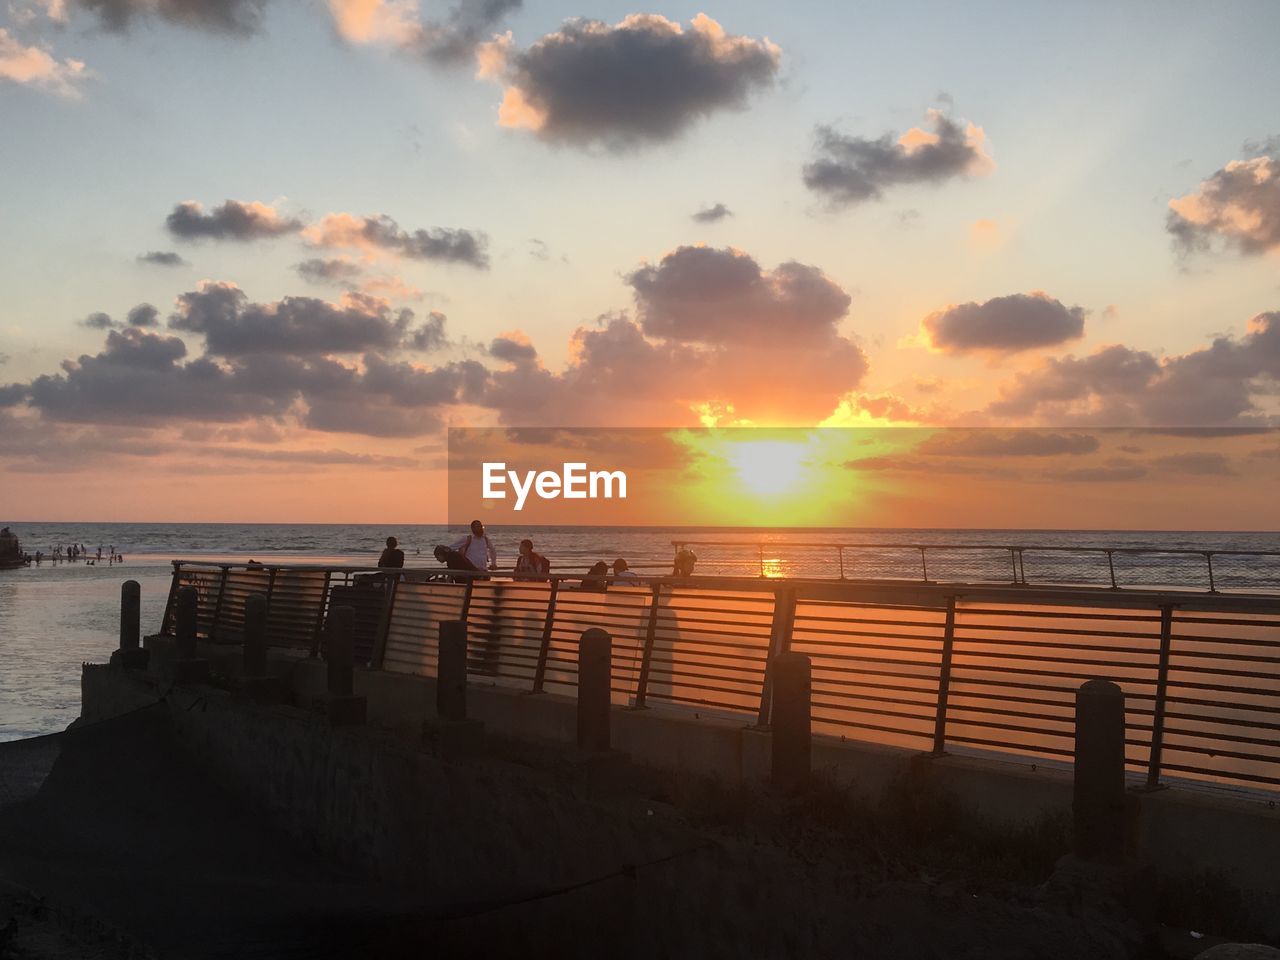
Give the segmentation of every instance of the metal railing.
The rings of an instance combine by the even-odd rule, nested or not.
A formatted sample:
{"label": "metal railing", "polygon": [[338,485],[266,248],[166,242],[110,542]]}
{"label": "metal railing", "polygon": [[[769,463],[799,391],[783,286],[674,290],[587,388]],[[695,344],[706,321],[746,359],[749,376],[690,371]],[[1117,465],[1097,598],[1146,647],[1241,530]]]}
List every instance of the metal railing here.
{"label": "metal railing", "polygon": [[[760,577],[777,576],[779,570],[817,566],[831,570],[833,579],[909,579],[924,583],[980,580],[1020,585],[1047,584],[1104,585],[1114,589],[1130,586],[1202,587],[1210,593],[1219,593],[1223,563],[1251,563],[1251,583],[1234,583],[1238,587],[1256,586],[1280,591],[1280,551],[1233,549],[1203,549],[1097,545],[1071,546],[1041,544],[868,542],[862,543],[685,539],[669,541],[673,549],[723,547],[754,555],[755,560],[735,561],[740,565],[755,565]],[[1027,556],[1032,558],[1032,575],[1027,574]],[[1065,558],[1085,560],[1081,563],[1064,562]],[[804,551],[817,553],[805,558]],[[1265,562],[1269,569],[1258,571]]]}
{"label": "metal railing", "polygon": [[742,717],[766,725],[771,717],[769,661],[782,652],[801,652],[811,657],[813,719],[817,731],[929,751],[979,751],[1034,760],[1072,757],[1074,693],[1083,680],[1100,677],[1116,681],[1127,695],[1127,764],[1153,788],[1168,775],[1280,790],[1280,597],[1077,587],[759,579],[755,577],[651,577],[638,584],[609,578],[607,589],[585,589],[580,574],[516,580],[506,575],[419,570],[377,571],[359,567],[260,566],[176,562],[164,629],[171,629],[175,590],[188,585],[198,588],[198,635],[215,643],[239,643],[244,597],[257,590],[269,595],[269,639],[317,655],[329,607],[355,607],[357,657],[376,670],[434,676],[439,623],[458,618],[468,623],[468,675],[474,681],[537,692],[571,692],[576,685],[577,641],[584,629],[601,626],[612,634],[614,701],[640,708],[657,704]]}

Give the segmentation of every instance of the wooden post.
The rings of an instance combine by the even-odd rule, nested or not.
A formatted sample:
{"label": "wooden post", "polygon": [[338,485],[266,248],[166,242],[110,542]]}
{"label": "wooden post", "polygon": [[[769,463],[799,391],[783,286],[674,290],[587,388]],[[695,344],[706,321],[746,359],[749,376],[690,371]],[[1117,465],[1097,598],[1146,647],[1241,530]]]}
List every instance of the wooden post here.
{"label": "wooden post", "polygon": [[460,620],[452,620],[439,623],[438,661],[436,695],[436,715],[442,720],[461,721],[467,719],[467,624]]}
{"label": "wooden post", "polygon": [[771,779],[774,786],[786,790],[795,790],[808,780],[811,770],[811,662],[809,657],[802,654],[789,652],[776,656],[771,663],[773,679],[772,709],[770,726],[772,734]]}
{"label": "wooden post", "polygon": [[590,752],[605,752],[611,748],[611,636],[606,630],[592,628],[583,632],[579,642],[577,702],[577,739],[579,749]]}
{"label": "wooden post", "polygon": [[1123,859],[1125,831],[1125,697],[1120,687],[1111,681],[1096,679],[1084,682],[1077,692],[1073,805],[1075,852],[1080,859],[1098,862],[1117,862]]}

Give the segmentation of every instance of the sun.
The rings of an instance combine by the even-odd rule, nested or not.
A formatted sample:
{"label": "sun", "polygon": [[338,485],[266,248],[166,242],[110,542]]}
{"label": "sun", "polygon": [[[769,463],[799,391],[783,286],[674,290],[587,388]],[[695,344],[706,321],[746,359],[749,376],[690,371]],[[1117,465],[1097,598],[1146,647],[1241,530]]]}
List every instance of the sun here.
{"label": "sun", "polygon": [[724,456],[742,486],[750,493],[763,497],[781,496],[798,490],[805,478],[809,449],[806,443],[777,440],[734,441],[725,451]]}

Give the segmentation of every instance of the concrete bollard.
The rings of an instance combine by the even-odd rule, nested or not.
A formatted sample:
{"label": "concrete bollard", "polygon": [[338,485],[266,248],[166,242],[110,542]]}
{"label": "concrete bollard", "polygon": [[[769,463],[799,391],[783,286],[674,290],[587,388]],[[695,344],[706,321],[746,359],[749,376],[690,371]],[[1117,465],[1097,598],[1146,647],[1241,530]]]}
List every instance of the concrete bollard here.
{"label": "concrete bollard", "polygon": [[129,668],[146,668],[149,661],[149,652],[140,648],[140,583],[135,580],[126,580],[121,587],[120,630],[120,644],[118,649],[112,653],[110,664]]}
{"label": "concrete bollard", "polygon": [[611,747],[611,636],[606,630],[591,628],[582,633],[579,643],[577,702],[577,742],[580,750],[595,753],[608,751]]}
{"label": "concrete bollard", "polygon": [[363,724],[367,717],[367,697],[354,694],[354,670],[353,657],[355,610],[350,605],[330,608],[325,628],[326,693],[317,704],[333,725]]}
{"label": "concrete bollard", "polygon": [[140,583],[135,580],[126,580],[121,587],[120,637],[119,650],[137,650],[140,645]]}
{"label": "concrete bollard", "polygon": [[178,683],[205,683],[209,677],[209,664],[207,660],[198,657],[197,636],[197,622],[199,598],[197,589],[191,585],[178,590],[175,602],[175,615],[176,659],[173,672],[174,681]]}
{"label": "concrete bollard", "polygon": [[1075,853],[1082,860],[1098,862],[1120,862],[1125,855],[1125,697],[1119,686],[1109,680],[1095,679],[1083,683],[1077,692],[1073,802]]}
{"label": "concrete bollard", "polygon": [[325,656],[327,667],[327,693],[333,697],[349,697],[353,695],[353,648],[355,613],[353,607],[341,606],[330,610],[326,630],[326,643]]}
{"label": "concrete bollard", "polygon": [[467,626],[464,621],[452,620],[440,622],[436,698],[436,713],[441,720],[462,721],[467,719]]}
{"label": "concrete bollard", "polygon": [[245,677],[264,677],[267,672],[267,643],[266,630],[268,603],[266,595],[256,591],[245,598],[244,606],[243,647],[242,671]]}
{"label": "concrete bollard", "polygon": [[770,717],[771,739],[771,783],[784,791],[797,789],[807,781],[811,772],[812,741],[811,736],[811,662],[809,657],[798,653],[783,653],[773,658],[772,699]]}

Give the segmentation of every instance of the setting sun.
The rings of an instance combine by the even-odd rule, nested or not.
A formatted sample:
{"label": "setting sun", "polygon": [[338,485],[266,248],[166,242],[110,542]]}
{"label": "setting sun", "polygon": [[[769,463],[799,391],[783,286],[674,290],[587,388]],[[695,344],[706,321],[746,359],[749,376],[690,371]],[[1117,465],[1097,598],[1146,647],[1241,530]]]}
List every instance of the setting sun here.
{"label": "setting sun", "polygon": [[809,451],[806,445],[795,442],[767,440],[734,442],[726,452],[726,459],[735,471],[737,480],[751,493],[761,496],[776,496],[795,492],[804,479]]}

